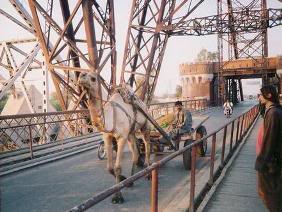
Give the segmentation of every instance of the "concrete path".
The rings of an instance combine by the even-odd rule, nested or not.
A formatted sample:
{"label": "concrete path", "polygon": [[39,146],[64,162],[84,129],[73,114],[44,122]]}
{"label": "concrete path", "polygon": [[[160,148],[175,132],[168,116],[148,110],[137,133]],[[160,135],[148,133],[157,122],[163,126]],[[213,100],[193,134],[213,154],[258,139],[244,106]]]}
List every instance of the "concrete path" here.
{"label": "concrete path", "polygon": [[221,212],[225,211],[232,212],[243,212],[251,211],[262,212],[266,212],[267,210],[260,199],[257,193],[257,179],[256,172],[254,169],[255,157],[256,159],[255,151],[256,139],[259,126],[262,124],[262,119],[259,119],[255,125],[253,129],[237,157],[221,182],[212,197],[209,201],[204,210],[204,211],[209,212]]}

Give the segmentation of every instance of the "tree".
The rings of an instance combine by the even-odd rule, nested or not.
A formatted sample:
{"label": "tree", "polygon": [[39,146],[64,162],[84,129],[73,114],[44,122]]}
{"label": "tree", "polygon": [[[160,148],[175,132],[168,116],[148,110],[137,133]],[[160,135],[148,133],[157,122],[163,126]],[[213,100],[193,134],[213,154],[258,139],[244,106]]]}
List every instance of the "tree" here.
{"label": "tree", "polygon": [[52,92],[51,95],[50,102],[52,106],[57,110],[55,111],[62,111],[62,109],[59,103],[56,92]]}
{"label": "tree", "polygon": [[198,54],[196,60],[196,62],[213,62],[218,60],[218,52],[210,52],[206,50],[208,49],[203,48]]}
{"label": "tree", "polygon": [[180,98],[182,95],[182,86],[178,85],[176,87],[176,92],[175,96],[178,98]]}
{"label": "tree", "polygon": [[3,96],[0,101],[0,113],[1,113],[4,107],[8,100],[8,96],[9,97],[7,94]]}

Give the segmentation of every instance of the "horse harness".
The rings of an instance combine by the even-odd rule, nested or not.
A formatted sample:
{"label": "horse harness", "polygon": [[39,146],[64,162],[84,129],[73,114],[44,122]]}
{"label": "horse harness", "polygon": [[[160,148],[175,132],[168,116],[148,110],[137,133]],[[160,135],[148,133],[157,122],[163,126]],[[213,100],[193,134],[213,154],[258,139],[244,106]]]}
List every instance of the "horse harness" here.
{"label": "horse harness", "polygon": [[[137,104],[135,100],[136,100],[134,95],[124,95],[124,91],[120,93],[120,89],[115,90],[120,94],[124,102],[131,105],[132,107],[133,113],[133,117],[131,117],[129,113],[118,103],[113,101],[108,101],[108,103],[110,103],[113,109],[113,126],[111,130],[106,130],[105,127],[105,120],[104,111],[103,113],[103,117],[104,127],[103,132],[110,133],[114,133],[116,130],[116,116],[117,112],[116,109],[118,108],[124,112],[127,117],[131,125],[129,133],[130,135],[134,130],[136,126],[136,123],[142,126],[142,124],[136,121],[137,113],[137,109],[138,111],[136,104]],[[145,123],[143,126],[147,123],[145,121]]]}

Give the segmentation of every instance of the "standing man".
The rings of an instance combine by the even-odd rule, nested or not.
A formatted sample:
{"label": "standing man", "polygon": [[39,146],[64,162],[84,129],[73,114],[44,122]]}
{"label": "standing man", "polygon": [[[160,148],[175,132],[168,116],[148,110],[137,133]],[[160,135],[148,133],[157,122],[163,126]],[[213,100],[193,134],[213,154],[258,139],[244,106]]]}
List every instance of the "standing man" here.
{"label": "standing man", "polygon": [[267,86],[263,86],[260,90],[259,100],[261,104],[265,105],[265,110],[263,126],[263,134],[262,145],[258,155],[256,159],[255,168],[258,173],[258,193],[261,198],[268,209],[272,212],[282,212],[282,173],[281,175],[282,167],[282,109],[279,103],[279,97],[276,88],[272,86],[268,85]]}

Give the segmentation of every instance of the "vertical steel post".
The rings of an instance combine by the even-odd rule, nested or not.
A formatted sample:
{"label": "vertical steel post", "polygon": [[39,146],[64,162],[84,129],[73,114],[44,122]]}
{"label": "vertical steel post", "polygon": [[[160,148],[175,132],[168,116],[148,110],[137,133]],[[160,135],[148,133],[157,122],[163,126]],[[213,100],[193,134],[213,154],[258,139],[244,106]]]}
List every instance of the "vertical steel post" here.
{"label": "vertical steel post", "polygon": [[225,166],[224,165],[224,161],[225,151],[226,138],[227,130],[227,126],[225,126],[224,129],[223,141],[222,146],[221,163],[221,167]]}
{"label": "vertical steel post", "polygon": [[195,189],[195,184],[196,184],[195,182],[196,168],[195,169],[196,165],[196,148],[198,147],[194,146],[192,148],[192,156],[191,165],[190,188],[190,197],[189,212],[194,212],[195,208],[194,205]]}
{"label": "vertical steel post", "polygon": [[153,170],[152,171],[152,175],[151,192],[151,207],[150,212],[158,212],[158,168],[157,168]]}
{"label": "vertical steel post", "polygon": [[232,121],[231,130],[230,142],[230,146],[229,153],[233,152],[232,151],[233,146],[233,142],[234,128],[234,121]]}
{"label": "vertical steel post", "polygon": [[235,145],[237,145],[239,140],[239,135],[240,121],[241,117],[240,116],[237,120],[237,124],[236,135]]}
{"label": "vertical steel post", "polygon": [[211,186],[213,182],[214,165],[215,161],[215,157],[216,141],[216,134],[217,133],[213,134],[212,139],[212,143],[211,158],[210,171],[210,175],[208,184]]}
{"label": "vertical steel post", "polygon": [[32,145],[33,141],[31,127],[29,124],[29,144],[30,154],[30,158],[33,159],[33,143]]}
{"label": "vertical steel post", "polygon": [[242,117],[241,123],[240,134],[240,142],[242,140],[243,134],[243,130],[245,117],[245,113]]}

